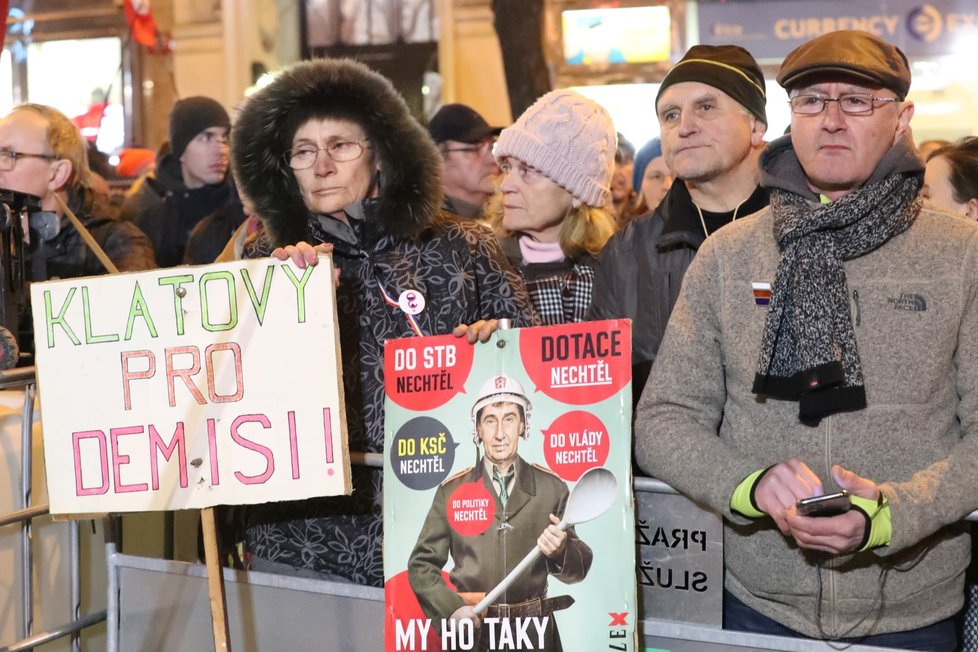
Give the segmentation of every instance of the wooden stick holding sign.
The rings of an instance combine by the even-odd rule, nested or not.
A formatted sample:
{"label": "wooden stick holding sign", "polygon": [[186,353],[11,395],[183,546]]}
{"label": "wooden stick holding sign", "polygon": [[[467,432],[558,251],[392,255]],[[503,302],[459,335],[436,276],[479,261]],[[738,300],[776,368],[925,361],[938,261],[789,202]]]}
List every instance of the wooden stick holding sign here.
{"label": "wooden stick holding sign", "polygon": [[[229,631],[226,609],[226,597],[213,506],[201,509],[201,521],[204,541],[206,566],[208,579],[208,587],[215,647],[216,652],[226,651],[230,652]],[[90,233],[64,201],[55,194],[58,204],[80,235],[85,243],[102,263],[110,274],[117,274],[119,270]]]}
{"label": "wooden stick holding sign", "polygon": [[201,510],[201,519],[208,583],[208,587],[215,648],[216,652],[231,651],[229,627],[227,618],[226,597],[214,511],[214,507],[208,507]]}

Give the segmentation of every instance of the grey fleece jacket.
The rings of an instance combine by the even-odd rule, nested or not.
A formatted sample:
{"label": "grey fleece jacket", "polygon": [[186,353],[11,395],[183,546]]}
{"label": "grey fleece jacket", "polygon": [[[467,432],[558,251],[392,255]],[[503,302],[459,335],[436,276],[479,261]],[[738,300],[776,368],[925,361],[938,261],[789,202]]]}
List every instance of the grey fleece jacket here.
{"label": "grey fleece jacket", "polygon": [[[635,429],[637,458],[642,468],[725,517],[725,588],[758,611],[810,637],[857,636],[917,628],[951,616],[962,608],[964,572],[970,560],[970,543],[961,519],[978,506],[978,224],[924,208],[912,226],[873,252],[845,263],[854,329],[866,383],[867,409],[827,417],[815,428],[799,423],[797,403],[763,398],[751,393],[768,308],[755,303],[751,282],[773,282],[780,258],[769,208],[721,229],[704,243],[689,270],[639,407]],[[794,457],[803,460],[822,480],[827,492],[832,488],[830,469],[836,463],[878,483],[891,504],[892,538],[889,546],[833,558],[803,550],[779,533],[771,518],[751,520],[730,511],[732,491],[748,474]],[[760,159],[766,183],[818,200],[807,188],[789,141],[778,139]],[[921,165],[901,142],[880,163],[880,171],[918,173]],[[817,622],[818,560],[821,564],[821,623]]]}

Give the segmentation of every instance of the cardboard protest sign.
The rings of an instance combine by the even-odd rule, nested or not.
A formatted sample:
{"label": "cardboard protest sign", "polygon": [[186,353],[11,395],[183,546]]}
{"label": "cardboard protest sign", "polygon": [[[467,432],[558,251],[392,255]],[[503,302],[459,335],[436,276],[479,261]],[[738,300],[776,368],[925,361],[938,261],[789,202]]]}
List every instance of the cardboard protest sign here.
{"label": "cardboard protest sign", "polygon": [[631,333],[629,321],[605,321],[497,332],[488,344],[471,345],[451,336],[390,340],[385,347],[386,416],[384,493],[385,651],[412,650],[635,650],[636,597],[634,516],[631,495]]}
{"label": "cardboard protest sign", "polygon": [[347,493],[351,491],[331,259],[323,257],[319,265],[301,270],[291,263],[268,259],[37,283],[31,287],[47,481],[52,513],[76,513],[169,510],[228,504],[249,504]]}

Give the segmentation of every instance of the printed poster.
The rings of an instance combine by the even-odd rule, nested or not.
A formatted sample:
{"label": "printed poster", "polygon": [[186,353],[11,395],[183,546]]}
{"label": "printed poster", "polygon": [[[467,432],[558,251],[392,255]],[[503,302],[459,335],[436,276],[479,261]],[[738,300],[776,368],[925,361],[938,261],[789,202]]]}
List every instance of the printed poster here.
{"label": "printed poster", "polygon": [[530,650],[562,651],[635,650],[636,612],[635,544],[631,465],[631,332],[628,320],[497,331],[489,343],[473,345],[452,336],[390,340],[385,347],[386,421],[384,481],[385,651]]}
{"label": "printed poster", "polygon": [[186,509],[223,504],[248,504],[350,493],[350,479],[331,258],[323,257],[318,265],[300,269],[289,262],[266,259],[35,283],[31,287],[46,469],[51,513],[65,514]]}

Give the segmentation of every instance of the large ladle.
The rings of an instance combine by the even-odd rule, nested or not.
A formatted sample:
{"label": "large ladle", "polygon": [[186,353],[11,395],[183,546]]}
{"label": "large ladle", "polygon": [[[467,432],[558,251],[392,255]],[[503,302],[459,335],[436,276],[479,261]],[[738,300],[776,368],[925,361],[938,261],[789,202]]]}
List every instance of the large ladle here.
{"label": "large ladle", "polygon": [[[617,480],[612,472],[604,468],[598,467],[589,470],[582,475],[570,494],[562,520],[558,526],[562,531],[572,526],[592,520],[606,512],[614,503],[617,493]],[[477,616],[483,613],[489,605],[498,599],[509,587],[536,559],[542,553],[538,546],[534,546],[517,566],[491,591],[475,606],[474,611]]]}

